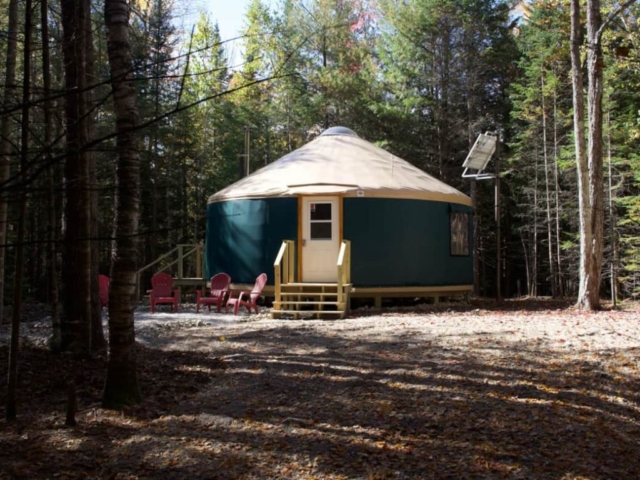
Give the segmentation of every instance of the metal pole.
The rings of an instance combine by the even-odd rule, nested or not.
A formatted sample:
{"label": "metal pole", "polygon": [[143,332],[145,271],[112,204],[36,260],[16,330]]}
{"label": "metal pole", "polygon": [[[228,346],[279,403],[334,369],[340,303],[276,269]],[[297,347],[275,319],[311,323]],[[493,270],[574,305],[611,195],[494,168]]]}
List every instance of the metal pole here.
{"label": "metal pole", "polygon": [[250,129],[249,125],[244,127],[245,135],[245,176],[248,176],[250,172]]}

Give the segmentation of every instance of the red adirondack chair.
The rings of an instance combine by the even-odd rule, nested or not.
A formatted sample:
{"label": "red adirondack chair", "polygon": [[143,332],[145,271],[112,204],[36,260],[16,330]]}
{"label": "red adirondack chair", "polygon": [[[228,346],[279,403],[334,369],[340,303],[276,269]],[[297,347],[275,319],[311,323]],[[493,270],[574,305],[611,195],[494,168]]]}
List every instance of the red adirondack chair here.
{"label": "red adirondack chair", "polygon": [[167,273],[161,272],[154,275],[151,279],[152,289],[147,291],[150,299],[151,313],[155,313],[155,306],[158,304],[171,304],[174,311],[178,311],[178,302],[180,294],[180,289],[173,289],[173,277]]}
{"label": "red adirondack chair", "polygon": [[100,305],[101,309],[108,306],[110,280],[110,278],[106,276],[101,274],[99,277],[99,289]]}
{"label": "red adirondack chair", "polygon": [[225,273],[219,273],[211,277],[209,293],[208,297],[205,290],[204,295],[202,290],[197,290],[196,309],[198,313],[200,305],[207,305],[209,311],[211,311],[211,305],[216,305],[218,314],[221,310],[222,304],[225,300],[228,293],[231,280],[230,276]]}
{"label": "red adirondack chair", "polygon": [[250,314],[252,307],[255,308],[256,313],[259,313],[259,309],[256,303],[261,294],[264,287],[266,285],[267,277],[266,273],[263,273],[257,277],[255,284],[251,292],[244,291],[240,292],[237,298],[230,298],[228,299],[225,310],[227,313],[230,306],[234,306],[234,315],[237,315],[241,305],[246,307]]}

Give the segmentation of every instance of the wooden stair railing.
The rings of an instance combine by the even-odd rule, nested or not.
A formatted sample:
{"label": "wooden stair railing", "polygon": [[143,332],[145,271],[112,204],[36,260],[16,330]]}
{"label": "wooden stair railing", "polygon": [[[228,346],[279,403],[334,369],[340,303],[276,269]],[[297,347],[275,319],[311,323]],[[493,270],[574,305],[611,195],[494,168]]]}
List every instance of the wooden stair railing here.
{"label": "wooden stair railing", "polygon": [[[163,262],[168,261],[159,267],[155,273],[165,271],[177,264],[177,275],[175,278],[178,284],[184,280],[200,281],[204,282],[203,249],[203,244],[179,244],[169,252],[162,255],[152,262],[139,269],[136,273],[136,294],[139,299],[142,297],[141,278],[141,273]],[[191,266],[195,271],[195,277],[185,277],[185,267],[188,266],[190,258],[195,256],[195,260]],[[177,254],[177,258],[171,259]]]}
{"label": "wooden stair railing", "polygon": [[337,260],[338,294],[337,300],[339,305],[343,306],[342,311],[345,312],[348,308],[348,300],[349,290],[351,283],[351,242],[348,240],[343,240],[341,244]]}
{"label": "wooden stair railing", "polygon": [[279,310],[282,302],[282,283],[287,284],[295,282],[295,242],[292,240],[284,240],[282,243],[274,264],[274,299],[273,310]]}
{"label": "wooden stair railing", "polygon": [[290,314],[296,318],[301,314],[313,314],[319,317],[323,315],[337,315],[343,319],[349,307],[349,299],[351,288],[351,242],[345,239],[341,244],[336,264],[337,272],[337,283],[321,283],[295,282],[293,270],[294,250],[294,245],[292,241],[284,241],[274,263],[275,273],[275,296],[272,313],[272,318],[278,318],[282,314]]}

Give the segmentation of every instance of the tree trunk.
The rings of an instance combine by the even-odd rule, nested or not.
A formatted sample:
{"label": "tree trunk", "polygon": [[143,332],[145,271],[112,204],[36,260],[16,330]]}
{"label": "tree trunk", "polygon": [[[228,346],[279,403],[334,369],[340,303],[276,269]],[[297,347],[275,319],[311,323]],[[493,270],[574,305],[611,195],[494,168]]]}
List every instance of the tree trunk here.
{"label": "tree trunk", "polygon": [[88,142],[89,131],[87,121],[88,108],[86,91],[87,77],[86,16],[90,14],[88,0],[62,0],[61,5],[63,28],[63,46],[66,86],[67,156],[65,165],[66,197],[65,211],[66,221],[62,270],[63,288],[63,315],[61,319],[61,349],[89,356],[92,352],[91,305],[91,272],[89,170],[88,157],[84,148]]}
{"label": "tree trunk", "polygon": [[141,398],[136,368],[134,317],[137,255],[140,190],[139,170],[140,166],[137,136],[134,129],[138,120],[129,35],[129,8],[126,0],[105,0],[105,22],[108,34],[108,50],[117,132],[117,185],[115,238],[112,269],[112,279],[109,300],[109,360],[103,398],[103,407],[116,408],[139,402]]}
{"label": "tree trunk", "polygon": [[611,299],[614,309],[617,305],[618,295],[618,278],[617,265],[618,253],[616,233],[616,220],[614,200],[613,174],[611,152],[611,137],[610,114],[608,110],[607,115],[607,146],[608,168],[608,188],[609,194],[608,198],[609,202],[610,231],[611,253],[610,273]]}
{"label": "tree trunk", "polygon": [[471,183],[471,197],[473,208],[473,222],[472,224],[473,240],[473,293],[476,297],[481,295],[480,287],[480,227],[478,194],[477,192],[478,188],[476,180],[472,178]]}
{"label": "tree trunk", "polygon": [[557,279],[558,293],[560,297],[564,297],[564,284],[562,264],[561,243],[560,212],[561,214],[560,195],[559,173],[558,158],[559,160],[558,150],[558,130],[557,97],[557,92],[554,86],[554,177],[555,199],[555,216],[556,238]]}
{"label": "tree trunk", "polygon": [[59,351],[61,346],[59,306],[57,251],[56,244],[57,231],[54,171],[55,167],[51,161],[51,153],[53,132],[52,103],[49,99],[51,92],[50,55],[48,21],[48,0],[41,0],[41,31],[43,71],[44,123],[44,136],[43,140],[46,160],[49,166],[46,173],[48,205],[47,214],[47,272],[48,296],[52,321],[52,335],[50,346],[54,351]]}
{"label": "tree trunk", "polygon": [[[473,209],[473,222],[472,226],[473,242],[472,250],[473,260],[473,293],[476,297],[480,295],[480,274],[479,241],[479,228],[478,187],[477,182],[474,177],[470,182],[470,193]],[[465,85],[467,124],[467,138],[469,150],[473,147],[475,140],[473,132],[472,111],[473,113],[471,87],[471,78],[467,75]],[[464,58],[469,59],[468,52]]]}
{"label": "tree trunk", "polygon": [[603,25],[600,7],[600,0],[587,0],[587,69],[589,85],[588,96],[589,124],[588,159],[584,136],[584,105],[583,84],[580,57],[581,38],[579,0],[571,0],[571,49],[573,89],[574,121],[576,136],[576,159],[578,167],[581,247],[579,295],[577,305],[582,308],[593,310],[600,308],[600,288],[604,233],[603,140],[602,121],[603,71],[601,37],[603,28],[614,18],[636,1],[630,0],[618,5]]}
{"label": "tree trunk", "polygon": [[482,267],[482,278],[481,282],[482,286],[482,296],[484,297],[488,296],[487,289],[488,282],[487,277],[487,259],[484,246],[483,238],[479,235],[479,249],[483,254],[481,263]]}
{"label": "tree trunk", "polygon": [[495,177],[494,181],[495,199],[494,213],[496,230],[496,300],[501,303],[502,300],[502,249],[501,226],[501,210],[500,159],[500,147],[501,141],[499,131],[496,148],[495,163]]}
{"label": "tree trunk", "polygon": [[[150,258],[146,259],[147,264],[154,261],[158,258],[157,242],[155,236],[158,229],[157,187],[160,158],[159,154],[160,146],[160,136],[158,128],[153,128],[153,160],[151,167],[153,172],[152,181],[152,230],[153,234],[146,237],[151,244],[150,249]],[[160,114],[160,82],[161,74],[159,70],[160,64],[154,67],[154,116],[157,118]]]}
{"label": "tree trunk", "polygon": [[[527,246],[524,236],[523,232],[521,230],[520,234],[521,242],[523,248],[525,264],[526,279],[527,291],[527,295],[529,295],[531,291],[531,285],[532,279],[531,275],[530,258],[530,250]],[[518,287],[518,296],[520,296],[520,290]]]}
{"label": "tree trunk", "polygon": [[534,189],[533,196],[534,194],[532,213],[533,218],[532,261],[531,263],[532,267],[532,280],[530,296],[537,297],[538,295],[538,275],[539,271],[538,254],[538,190],[539,186],[538,171],[538,151],[535,152],[534,173]]}
{"label": "tree trunk", "polygon": [[[92,351],[102,351],[107,347],[102,322],[102,310],[99,295],[99,268],[100,252],[98,238],[99,234],[98,207],[98,184],[96,168],[96,158],[94,152],[90,150],[85,153],[88,166],[89,207],[90,259],[91,325],[92,336],[91,341]],[[95,59],[92,28],[92,21],[90,13],[85,18],[85,44],[87,61],[86,66],[86,85],[87,89],[84,95],[84,101],[85,109],[88,114],[86,118],[87,140],[92,141],[95,135],[95,116],[89,112],[93,111],[95,102],[95,95],[92,87],[98,83],[95,73]]]}
{"label": "tree trunk", "polygon": [[545,194],[546,212],[547,226],[548,248],[548,252],[552,297],[557,299],[558,295],[555,268],[555,264],[553,242],[553,227],[551,213],[550,185],[549,172],[548,150],[547,133],[547,121],[546,112],[544,71],[541,76],[541,91],[542,113],[543,147],[543,153],[545,173]]}
{"label": "tree trunk", "polygon": [[[10,0],[8,16],[7,48],[5,69],[5,78],[3,98],[3,104],[6,109],[16,104],[16,69],[18,22],[18,0]],[[6,189],[0,193],[0,324],[3,324],[5,273],[5,266],[7,235],[7,224],[8,202]],[[0,155],[0,182],[4,185],[10,174],[10,161],[12,146],[11,131],[12,115],[3,115],[1,122]]]}
{"label": "tree trunk", "polygon": [[582,221],[586,227],[581,242],[580,281],[578,303],[580,307],[592,310],[600,309],[600,288],[603,251],[604,227],[603,148],[602,115],[603,74],[602,52],[598,34],[602,21],[600,7],[600,0],[587,0],[587,45],[588,103],[588,178],[582,178],[588,182],[579,192],[587,197],[583,201],[587,204]]}
{"label": "tree trunk", "polygon": [[[592,272],[593,262],[593,230],[591,221],[592,215],[589,191],[589,166],[587,162],[585,133],[584,128],[585,115],[584,110],[583,76],[581,68],[580,53],[580,47],[582,43],[579,0],[571,0],[571,36],[570,47],[572,66],[572,76],[574,119],[574,131],[577,169],[578,177],[578,193],[580,224],[580,236],[579,295],[577,304],[581,307],[591,308],[594,297]],[[588,55],[592,55],[591,48]]]}
{"label": "tree trunk", "polygon": [[[24,257],[24,247],[27,206],[27,195],[26,188],[21,188],[19,195],[19,213],[17,231],[17,244],[16,248],[12,318],[7,389],[6,419],[10,421],[16,419],[17,411],[17,395],[19,343]],[[23,180],[27,178],[29,143],[29,114],[30,86],[31,28],[32,0],[26,0],[25,7],[24,48],[24,61],[21,131],[20,173]]]}

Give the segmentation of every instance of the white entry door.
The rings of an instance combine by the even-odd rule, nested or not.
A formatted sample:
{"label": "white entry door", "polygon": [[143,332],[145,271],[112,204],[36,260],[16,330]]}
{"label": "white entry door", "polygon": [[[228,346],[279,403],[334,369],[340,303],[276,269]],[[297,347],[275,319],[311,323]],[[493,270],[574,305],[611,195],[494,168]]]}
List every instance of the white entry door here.
{"label": "white entry door", "polygon": [[303,197],[302,204],[303,211],[302,218],[303,223],[302,234],[302,274],[304,282],[337,282],[337,258],[339,250],[339,227],[340,223],[339,212],[339,199],[335,197]]}

